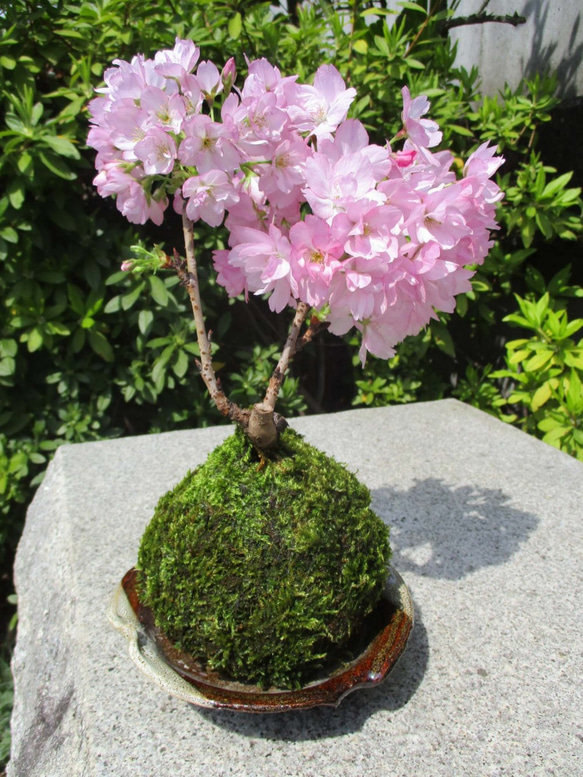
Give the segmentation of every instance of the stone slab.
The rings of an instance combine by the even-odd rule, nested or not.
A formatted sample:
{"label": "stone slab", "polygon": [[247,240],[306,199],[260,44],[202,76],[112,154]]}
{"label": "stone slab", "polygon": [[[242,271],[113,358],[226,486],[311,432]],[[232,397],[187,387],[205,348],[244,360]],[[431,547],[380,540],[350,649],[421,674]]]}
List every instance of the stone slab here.
{"label": "stone slab", "polygon": [[394,562],[409,585],[416,605],[416,623],[406,654],[382,687],[357,691],[339,706],[281,715],[246,716],[239,713],[201,710],[172,698],[147,681],[128,659],[124,639],[107,624],[106,613],[115,585],[135,561],[139,539],[159,497],[229,433],[222,427],[61,447],[30,509],[15,568],[19,605],[18,637],[13,667],[16,680],[12,755],[8,777],[193,777],[282,775],[286,777],[423,777],[465,775],[548,775],[569,777],[583,774],[583,530],[583,464],[495,419],[454,400],[293,419],[292,425],[314,443],[351,467],[372,490],[375,509],[392,527]]}

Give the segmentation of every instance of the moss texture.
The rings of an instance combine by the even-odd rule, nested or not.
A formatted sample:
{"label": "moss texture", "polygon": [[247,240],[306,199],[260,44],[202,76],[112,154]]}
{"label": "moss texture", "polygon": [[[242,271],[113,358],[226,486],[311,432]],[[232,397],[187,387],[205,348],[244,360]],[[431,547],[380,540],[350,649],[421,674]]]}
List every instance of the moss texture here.
{"label": "moss texture", "polygon": [[306,682],[343,647],[377,603],[385,583],[390,552],[387,527],[370,509],[370,492],[344,467],[306,442],[289,428],[283,435],[278,451],[264,462],[240,431],[212,452],[206,461],[161,499],[142,539],[138,560],[142,600],[153,609],[157,624],[179,648],[188,652],[208,667],[234,679],[267,687],[294,688]]}

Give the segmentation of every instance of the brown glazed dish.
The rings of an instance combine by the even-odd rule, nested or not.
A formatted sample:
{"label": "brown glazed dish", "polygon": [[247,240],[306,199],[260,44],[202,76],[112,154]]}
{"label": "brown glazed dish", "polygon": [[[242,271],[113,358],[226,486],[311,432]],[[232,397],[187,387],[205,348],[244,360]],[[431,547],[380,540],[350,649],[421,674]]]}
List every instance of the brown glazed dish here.
{"label": "brown glazed dish", "polygon": [[392,569],[380,602],[375,611],[365,621],[362,632],[349,648],[344,660],[338,667],[297,690],[265,689],[229,680],[213,672],[206,672],[192,657],[177,650],[155,625],[151,610],[140,603],[136,587],[137,570],[131,569],[124,577],[112,604],[111,621],[130,640],[130,654],[143,671],[169,692],[199,706],[255,713],[268,713],[304,709],[323,705],[336,707],[347,694],[360,687],[377,685],[384,680],[403,652],[413,625],[413,604],[407,587],[398,573]]}

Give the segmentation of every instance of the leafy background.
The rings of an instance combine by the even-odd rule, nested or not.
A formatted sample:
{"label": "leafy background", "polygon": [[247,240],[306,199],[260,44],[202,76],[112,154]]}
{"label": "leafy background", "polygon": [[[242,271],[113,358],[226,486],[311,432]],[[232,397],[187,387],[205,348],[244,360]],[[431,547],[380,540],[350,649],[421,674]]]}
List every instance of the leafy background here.
{"label": "leafy background", "polygon": [[[15,623],[11,567],[26,508],[55,449],[61,444],[220,423],[192,366],[197,351],[185,295],[172,274],[138,278],[118,271],[132,244],[178,246],[179,224],[171,219],[163,228],[129,226],[109,201],[101,200],[92,187],[94,153],[86,148],[87,104],[110,61],[173,46],[175,36],[194,38],[204,57],[221,64],[228,54],[235,56],[240,73],[245,75],[245,57],[265,56],[286,72],[307,80],[324,60],[334,63],[359,96],[350,114],[365,123],[373,141],[383,143],[399,129],[402,85],[407,83],[413,95],[426,93],[460,170],[467,155],[484,140],[495,141],[507,160],[498,177],[507,197],[500,207],[496,245],[453,315],[444,315],[421,334],[404,342],[389,362],[370,359],[363,372],[358,363],[356,340],[322,335],[299,355],[284,386],[279,409],[287,415],[455,397],[470,403],[583,460],[583,344],[582,205],[579,186],[555,142],[561,113],[552,78],[537,77],[495,97],[481,97],[478,72],[458,68],[447,30],[457,10],[439,0],[423,6],[407,1],[379,8],[366,1],[289,3],[285,11],[254,0],[166,0],[101,0],[68,4],[57,0],[7,0],[0,15],[0,387],[0,610],[3,648],[0,669],[0,765],[8,759],[11,683],[8,665]],[[240,403],[253,403],[272,370],[288,323],[272,316],[262,300],[228,301],[208,269],[210,252],[226,239],[221,230],[200,229],[197,237],[203,266],[202,283],[217,368],[225,389]]]}

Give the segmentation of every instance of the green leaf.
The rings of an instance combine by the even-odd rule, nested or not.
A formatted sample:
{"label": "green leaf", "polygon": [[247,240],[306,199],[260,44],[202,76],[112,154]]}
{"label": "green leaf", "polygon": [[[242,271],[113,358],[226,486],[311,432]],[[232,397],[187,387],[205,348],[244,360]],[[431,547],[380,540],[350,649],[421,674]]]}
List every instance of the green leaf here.
{"label": "green leaf", "polygon": [[579,407],[583,402],[583,393],[581,381],[576,371],[572,371],[569,377],[569,387],[566,396],[567,407],[572,411],[579,411]]}
{"label": "green leaf", "polygon": [[532,398],[531,403],[531,409],[535,412],[541,407],[549,400],[552,395],[552,391],[549,382],[546,382],[536,390]]}
{"label": "green leaf", "polygon": [[541,212],[536,212],[535,217],[536,222],[541,232],[546,239],[552,238],[553,234],[553,227],[552,222],[547,215]]}
{"label": "green leaf", "polygon": [[447,127],[457,134],[467,137],[473,137],[474,133],[466,127],[460,125],[448,123]]}
{"label": "green leaf", "polygon": [[550,198],[559,191],[565,188],[571,179],[574,172],[568,172],[550,181],[543,189],[541,196],[545,198]]}
{"label": "green leaf", "polygon": [[110,314],[119,312],[122,308],[121,301],[121,296],[117,295],[109,300],[106,304],[104,308],[104,314]]}
{"label": "green leaf", "polygon": [[562,438],[569,433],[570,429],[569,427],[557,427],[552,430],[544,435],[542,439],[545,442],[556,447],[560,447],[559,443]]}
{"label": "green leaf", "polygon": [[408,2],[403,0],[397,3],[397,5],[404,9],[408,10],[417,11],[421,13],[426,16],[427,14],[427,10],[421,6],[416,3],[412,2]]}
{"label": "green leaf", "polygon": [[172,368],[177,377],[182,378],[186,373],[188,369],[189,364],[189,360],[187,355],[184,350],[177,351],[177,357],[175,362]]}
{"label": "green leaf", "polygon": [[143,310],[139,312],[138,320],[138,324],[140,331],[143,335],[147,336],[150,330],[154,317],[152,310]]}
{"label": "green leaf", "polygon": [[513,352],[508,358],[508,363],[512,365],[520,364],[525,359],[529,357],[532,351],[526,349],[522,349]]}
{"label": "green leaf", "polygon": [[49,135],[43,137],[43,142],[47,145],[60,156],[62,156],[73,159],[80,159],[80,154],[78,150],[71,141],[64,137],[60,136],[47,136]]}
{"label": "green leaf", "polygon": [[133,306],[140,296],[144,288],[143,284],[139,284],[121,296],[121,306],[123,310],[128,310]]}
{"label": "green leaf", "polygon": [[156,303],[162,307],[165,307],[168,303],[168,291],[163,281],[158,276],[150,276],[148,280],[150,284],[150,289],[152,296]]}
{"label": "green leaf", "polygon": [[23,181],[18,178],[14,178],[8,182],[7,192],[10,203],[15,210],[19,210],[22,206],[25,200],[25,187]]}
{"label": "green leaf", "polygon": [[157,390],[160,391],[163,389],[166,370],[166,361],[158,360],[153,367],[151,376]]}
{"label": "green leaf", "polygon": [[5,115],[5,122],[9,129],[18,134],[27,137],[31,137],[32,135],[30,128],[26,127],[20,119],[12,112],[7,112]]}
{"label": "green leaf", "polygon": [[456,304],[456,311],[462,318],[466,315],[468,308],[468,298],[466,294],[461,294],[457,297]]}
{"label": "green leaf", "polygon": [[540,298],[536,304],[535,309],[536,319],[538,324],[540,325],[546,313],[549,308],[549,300],[550,300],[548,292]]}
{"label": "green leaf", "polygon": [[28,351],[32,353],[40,349],[43,344],[43,336],[41,331],[36,327],[30,331],[28,335],[27,344]]}
{"label": "green leaf", "polygon": [[364,39],[360,39],[355,41],[353,45],[353,50],[359,53],[365,55],[368,51],[368,42]]}
{"label": "green leaf", "polygon": [[382,36],[374,35],[374,41],[377,48],[380,53],[388,57],[392,54],[391,53],[387,41]]}
{"label": "green leaf", "polygon": [[368,16],[380,16],[397,15],[399,12],[395,10],[392,10],[375,7],[371,7],[364,10],[359,15],[364,18]]}
{"label": "green leaf", "polygon": [[408,67],[412,69],[425,69],[425,64],[420,61],[412,57],[407,56],[405,60]]}
{"label": "green leaf", "polygon": [[578,331],[583,327],[583,319],[575,319],[570,322],[568,322],[565,328],[565,337],[570,337]]}
{"label": "green leaf", "polygon": [[17,160],[17,167],[20,173],[21,173],[27,177],[32,177],[33,167],[33,159],[31,155],[28,151],[23,151],[19,156]]}
{"label": "green leaf", "polygon": [[67,284],[67,292],[70,304],[72,309],[76,315],[81,316],[85,315],[85,302],[82,294],[78,287],[72,284]]}
{"label": "green leaf", "polygon": [[567,366],[583,371],[583,349],[573,349],[575,350],[565,353],[564,357],[564,361]]}
{"label": "green leaf", "polygon": [[11,357],[5,357],[0,360],[0,377],[10,377],[15,373],[16,363],[15,359]]}
{"label": "green leaf", "polygon": [[71,181],[76,179],[77,177],[76,173],[72,172],[65,162],[61,158],[50,151],[46,153],[42,151],[39,151],[39,158],[48,170],[62,179]]}
{"label": "green leaf", "polygon": [[17,64],[15,59],[6,55],[0,56],[0,65],[4,68],[8,70],[14,70]]}
{"label": "green leaf", "polygon": [[532,243],[534,237],[535,229],[534,223],[531,219],[526,219],[523,223],[521,229],[521,236],[524,246],[528,248]]}
{"label": "green leaf", "polygon": [[108,277],[105,282],[106,285],[112,285],[117,283],[122,280],[128,279],[128,273],[122,270],[118,270]]}
{"label": "green leaf", "polygon": [[228,29],[229,37],[233,40],[238,40],[241,34],[242,30],[242,19],[241,15],[238,11],[236,14],[229,19],[228,25]]}
{"label": "green leaf", "polygon": [[87,334],[90,346],[101,358],[108,362],[114,362],[114,352],[106,337],[100,332],[97,331],[91,330],[87,330]]}
{"label": "green leaf", "polygon": [[0,236],[6,241],[13,244],[18,244],[18,234],[14,228],[8,226],[0,230]]}
{"label": "green leaf", "polygon": [[31,118],[31,122],[32,126],[37,126],[44,112],[44,107],[42,103],[38,102],[32,107]]}
{"label": "green leaf", "polygon": [[71,340],[71,346],[73,353],[79,353],[85,345],[86,339],[86,334],[84,330],[78,327],[75,331]]}
{"label": "green leaf", "polygon": [[558,421],[554,415],[549,415],[544,418],[537,424],[537,428],[544,432],[547,432],[557,428],[561,427],[563,421]]}
{"label": "green leaf", "polygon": [[542,350],[523,364],[524,370],[528,372],[533,372],[538,371],[552,359],[554,353],[550,350]]}
{"label": "green leaf", "polygon": [[17,342],[13,339],[9,339],[8,338],[0,340],[0,354],[4,357],[8,356],[13,357],[17,355],[18,349]]}
{"label": "green leaf", "polygon": [[455,359],[455,346],[451,335],[445,325],[438,323],[432,322],[431,329],[436,344],[439,349],[451,357]]}

